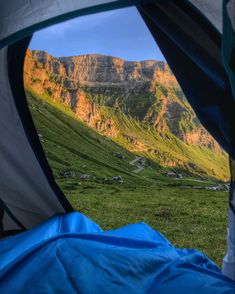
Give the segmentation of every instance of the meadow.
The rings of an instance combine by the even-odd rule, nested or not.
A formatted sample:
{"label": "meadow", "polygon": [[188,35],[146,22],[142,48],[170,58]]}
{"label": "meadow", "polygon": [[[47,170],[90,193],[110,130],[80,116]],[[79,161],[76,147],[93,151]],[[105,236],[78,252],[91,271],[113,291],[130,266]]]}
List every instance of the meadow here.
{"label": "meadow", "polygon": [[[133,172],[140,167],[140,163],[131,164],[140,154],[130,151],[123,145],[100,134],[75,117],[72,111],[61,104],[51,101],[46,97],[37,97],[32,93],[27,93],[28,100],[31,112],[43,147],[57,182],[73,206],[75,210],[83,213],[95,221],[105,230],[115,229],[131,223],[144,222],[165,235],[175,247],[195,248],[205,253],[215,262],[220,265],[226,249],[226,232],[228,192],[207,190],[206,188],[218,185],[220,181],[215,178],[190,174],[180,170],[178,171],[183,177],[174,177],[166,175],[167,170],[149,157],[146,162],[138,172]],[[198,159],[203,161],[203,157]]]}

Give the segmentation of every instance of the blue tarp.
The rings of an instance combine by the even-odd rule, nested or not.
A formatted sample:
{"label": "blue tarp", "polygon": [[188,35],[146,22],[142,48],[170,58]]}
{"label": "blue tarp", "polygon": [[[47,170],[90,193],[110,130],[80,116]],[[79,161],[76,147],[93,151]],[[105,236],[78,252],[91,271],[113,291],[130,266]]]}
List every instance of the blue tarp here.
{"label": "blue tarp", "polygon": [[34,229],[0,241],[0,293],[87,293],[129,293],[156,293],[160,294],[174,293],[207,294],[226,293],[235,294],[235,283],[221,274],[220,269],[203,254],[193,249],[177,249],[161,234],[143,223],[129,225],[120,229],[105,232],[95,223],[80,213],[71,213],[55,216]]}

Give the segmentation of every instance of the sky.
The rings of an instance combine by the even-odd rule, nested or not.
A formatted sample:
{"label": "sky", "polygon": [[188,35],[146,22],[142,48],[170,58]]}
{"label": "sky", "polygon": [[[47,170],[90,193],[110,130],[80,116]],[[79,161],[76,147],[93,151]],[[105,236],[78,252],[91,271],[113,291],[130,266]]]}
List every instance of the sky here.
{"label": "sky", "polygon": [[127,8],[84,16],[49,27],[34,34],[29,47],[33,50],[37,49],[46,51],[50,54],[56,57],[69,56],[73,56],[85,54],[91,54],[95,53],[118,57],[131,61],[150,60],[164,60],[162,53],[156,44],[152,36],[135,7]]}

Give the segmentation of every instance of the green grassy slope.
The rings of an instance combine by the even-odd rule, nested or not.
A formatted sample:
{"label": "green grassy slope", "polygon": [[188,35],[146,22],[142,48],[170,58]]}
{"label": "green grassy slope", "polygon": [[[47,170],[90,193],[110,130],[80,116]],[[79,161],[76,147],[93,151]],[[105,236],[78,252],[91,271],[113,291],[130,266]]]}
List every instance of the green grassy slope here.
{"label": "green grassy slope", "polygon": [[[215,185],[215,180],[206,178],[201,182],[195,181],[195,178],[186,175],[181,179],[175,179],[164,176],[158,162],[153,158],[149,157],[149,162],[139,174],[132,173],[136,167],[128,163],[135,157],[121,137],[115,142],[101,135],[79,120],[72,111],[62,105],[44,97],[37,98],[28,93],[29,106],[45,151],[58,183],[71,202],[74,208],[96,221],[105,229],[113,229],[131,223],[143,221],[165,234],[168,239],[177,247],[193,247],[201,250],[219,264],[225,252],[225,246],[227,210],[227,193],[222,191],[209,191],[199,188],[204,186]],[[167,138],[159,138],[155,132],[151,138],[153,146],[158,143],[157,148],[168,148],[170,154],[174,155],[172,149],[176,153],[185,147],[177,141],[173,142]],[[134,121],[116,118],[122,130],[126,128],[139,136],[145,136],[143,127]],[[213,163],[212,155],[202,148],[192,147],[191,152],[195,152],[195,160],[201,156],[201,165],[205,159],[205,165],[215,166],[218,162],[215,154],[215,163]],[[110,180],[115,176],[122,176],[123,184]],[[71,171],[75,173],[66,178],[61,176],[66,171]],[[124,155],[124,160],[115,156],[115,152]],[[84,180],[79,177],[87,173],[90,177]]]}
{"label": "green grassy slope", "polygon": [[[113,97],[112,95],[108,98],[103,95],[90,94],[89,92],[86,92],[87,99],[91,100],[92,96],[96,100],[97,104],[96,104],[105,118],[111,118],[115,123],[116,129],[118,130],[117,137],[111,139],[126,149],[136,153],[138,155],[148,158],[152,161],[163,167],[173,167],[187,173],[201,177],[211,177],[225,181],[229,181],[228,158],[225,152],[216,152],[208,148],[202,146],[186,144],[183,140],[181,140],[170,131],[165,131],[160,133],[157,129],[150,125],[136,119],[132,116],[126,114],[119,108],[114,107],[115,102],[122,98]],[[148,96],[146,96],[141,97],[137,95],[128,97],[129,102],[133,102],[133,105],[128,108],[133,109],[133,113],[139,113],[140,109],[145,109],[141,101],[148,103]],[[190,128],[190,122],[186,118],[179,121],[179,125],[183,128]],[[126,139],[126,135],[135,138],[138,144],[133,144]],[[109,108],[107,101],[105,105],[102,99],[113,100]],[[188,105],[187,107],[190,108],[188,102],[184,99],[184,104]],[[180,99],[177,98],[179,103],[183,103]],[[134,100],[138,106],[134,106]],[[153,99],[157,99],[156,95]],[[50,101],[50,97],[48,97],[48,101]]]}
{"label": "green grassy slope", "polygon": [[[127,149],[135,152],[140,155],[148,158],[152,161],[162,166],[171,166],[184,172],[201,177],[210,177],[228,181],[228,160],[227,156],[224,152],[220,153],[216,153],[209,149],[201,146],[192,145],[188,145],[169,132],[163,134],[159,134],[156,129],[152,128],[138,122],[134,119],[126,116],[121,113],[114,113],[114,109],[109,109],[109,112],[112,116],[121,132],[115,141]],[[136,149],[123,138],[122,133],[134,135],[145,146],[142,150]],[[157,151],[157,155],[150,152],[152,151]]]}
{"label": "green grassy slope", "polygon": [[[53,101],[49,94],[45,93],[41,98],[60,109],[65,113],[70,115],[74,119],[80,122],[81,128],[79,134],[80,138],[84,132],[92,133],[92,140],[93,144],[89,145],[91,152],[94,152],[94,147],[99,145],[105,141],[108,142],[105,146],[108,148],[112,145],[111,151],[104,155],[107,156],[112,155],[109,159],[113,158],[112,153],[117,152],[124,152],[128,158],[124,161],[127,163],[130,153],[147,158],[154,167],[158,166],[171,168],[177,170],[182,173],[203,178],[212,178],[225,181],[229,180],[228,160],[227,155],[223,152],[215,152],[202,146],[188,145],[170,132],[160,133],[153,127],[140,122],[130,116],[126,115],[121,111],[108,106],[100,106],[100,110],[103,117],[111,119],[115,124],[117,131],[117,136],[111,140],[107,137],[101,136],[95,131],[93,131],[80,121],[68,107],[62,105],[62,103]],[[74,146],[74,139],[77,136],[71,136],[71,141],[67,144]],[[136,139],[137,143],[133,144],[127,137]],[[37,94],[31,89],[31,95],[37,96]],[[104,162],[104,157],[101,155],[101,162]],[[114,157],[114,163],[119,163]],[[73,127],[73,133],[75,132]]]}

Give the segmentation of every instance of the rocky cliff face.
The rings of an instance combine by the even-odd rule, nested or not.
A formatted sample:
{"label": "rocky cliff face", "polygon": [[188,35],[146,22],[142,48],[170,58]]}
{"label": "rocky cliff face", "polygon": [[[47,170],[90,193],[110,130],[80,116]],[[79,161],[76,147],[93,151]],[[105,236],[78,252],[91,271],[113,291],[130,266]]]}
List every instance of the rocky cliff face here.
{"label": "rocky cliff face", "polygon": [[165,133],[170,132],[188,144],[194,144],[207,147],[217,152],[220,152],[220,147],[200,124],[186,99],[169,67],[165,62],[152,60],[139,62],[132,62],[113,57],[94,54],[70,57],[66,57],[56,58],[42,51],[32,51],[28,50],[26,55],[24,71],[25,73],[25,87],[36,92],[40,95],[48,95],[51,99],[58,100],[72,109],[78,117],[92,127],[109,136],[114,137],[118,135],[119,129],[113,116],[109,115],[108,111],[102,111],[102,107],[115,109],[118,113],[123,113],[150,127],[154,127],[161,133]]}

